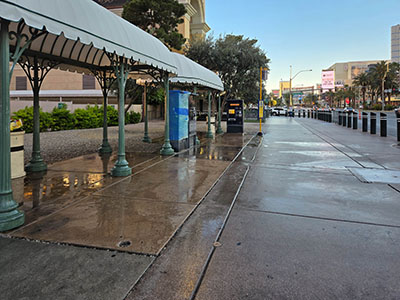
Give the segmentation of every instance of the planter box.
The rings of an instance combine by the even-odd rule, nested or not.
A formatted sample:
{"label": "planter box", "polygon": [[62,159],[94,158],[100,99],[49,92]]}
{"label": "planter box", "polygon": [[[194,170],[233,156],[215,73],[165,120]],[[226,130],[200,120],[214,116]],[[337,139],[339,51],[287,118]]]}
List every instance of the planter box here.
{"label": "planter box", "polygon": [[12,132],[10,133],[11,167],[11,177],[12,179],[17,178],[24,176],[25,176],[24,165],[24,136],[25,132],[24,131],[20,132]]}

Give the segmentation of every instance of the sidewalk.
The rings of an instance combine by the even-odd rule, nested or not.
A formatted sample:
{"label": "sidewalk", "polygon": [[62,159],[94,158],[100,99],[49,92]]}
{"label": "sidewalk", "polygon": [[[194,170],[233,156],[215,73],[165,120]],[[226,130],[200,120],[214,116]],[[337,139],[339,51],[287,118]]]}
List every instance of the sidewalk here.
{"label": "sidewalk", "polygon": [[112,178],[106,175],[115,158],[99,158],[96,153],[51,164],[46,175],[26,178],[24,190],[16,197],[26,212],[27,221],[24,226],[0,237],[0,265],[5,272],[0,272],[0,292],[5,299],[182,299],[394,299],[400,296],[400,263],[399,257],[400,234],[400,181],[399,147],[393,137],[382,138],[314,119],[271,117],[263,126],[264,138],[257,137],[258,125],[246,123],[246,135],[226,134],[211,141],[204,139],[197,151],[188,151],[165,159],[154,153],[130,153],[128,159],[133,169],[133,175],[127,178]]}
{"label": "sidewalk", "polygon": [[155,153],[132,152],[126,154],[133,171],[132,177],[112,178],[107,174],[115,162],[115,155],[101,157],[95,153],[51,164],[47,173],[31,175],[25,178],[13,181],[14,197],[26,214],[26,222],[23,226],[0,236],[0,264],[5,272],[0,273],[1,286],[0,291],[5,299],[70,299],[123,299],[144,272],[203,200],[233,160],[240,158],[244,146],[250,142],[254,135],[251,130],[247,135],[233,134],[218,136],[211,140],[203,139],[200,131],[201,147],[170,157],[162,157]]}
{"label": "sidewalk", "polygon": [[[243,185],[220,240],[221,246],[217,247],[195,299],[397,299],[400,295],[400,264],[399,255],[400,233],[400,192],[399,185],[394,183],[400,180],[399,149],[393,139],[367,135],[331,124],[309,119],[271,118],[262,145]],[[369,174],[376,174],[376,170],[387,173],[371,177],[375,180],[363,180]]]}

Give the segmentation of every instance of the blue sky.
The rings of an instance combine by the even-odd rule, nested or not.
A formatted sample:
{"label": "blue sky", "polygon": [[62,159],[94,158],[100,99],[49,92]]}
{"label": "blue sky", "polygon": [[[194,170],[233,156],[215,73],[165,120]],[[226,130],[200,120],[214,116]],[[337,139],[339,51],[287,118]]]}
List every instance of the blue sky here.
{"label": "blue sky", "polygon": [[206,20],[214,36],[222,34],[240,34],[250,38],[255,38],[259,41],[259,45],[271,60],[270,67],[271,71],[267,85],[268,90],[279,88],[279,80],[289,80],[289,66],[293,65],[293,74],[304,69],[312,69],[313,71],[299,74],[293,82],[293,86],[310,85],[320,83],[321,71],[336,62],[354,61],[363,60],[390,59],[390,26],[400,24],[400,0],[337,0],[333,1],[317,0],[249,0],[245,1],[233,0],[226,1],[218,0],[206,0]]}

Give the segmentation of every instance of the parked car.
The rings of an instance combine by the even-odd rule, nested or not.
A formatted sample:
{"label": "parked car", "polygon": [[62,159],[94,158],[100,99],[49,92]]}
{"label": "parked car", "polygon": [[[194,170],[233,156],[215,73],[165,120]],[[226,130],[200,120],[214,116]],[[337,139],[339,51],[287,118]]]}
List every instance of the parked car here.
{"label": "parked car", "polygon": [[343,111],[344,112],[351,112],[355,110],[351,107],[345,107]]}
{"label": "parked car", "polygon": [[287,110],[286,108],[278,107],[273,107],[271,112],[273,116],[282,115],[287,115]]}

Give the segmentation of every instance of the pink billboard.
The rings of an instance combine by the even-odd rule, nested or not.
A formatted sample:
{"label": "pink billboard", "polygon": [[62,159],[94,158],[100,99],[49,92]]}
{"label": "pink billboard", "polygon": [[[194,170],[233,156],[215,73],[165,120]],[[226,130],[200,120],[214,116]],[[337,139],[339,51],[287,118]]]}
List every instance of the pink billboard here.
{"label": "pink billboard", "polygon": [[323,90],[325,90],[334,89],[335,87],[334,75],[334,71],[322,71],[322,85],[321,85]]}

